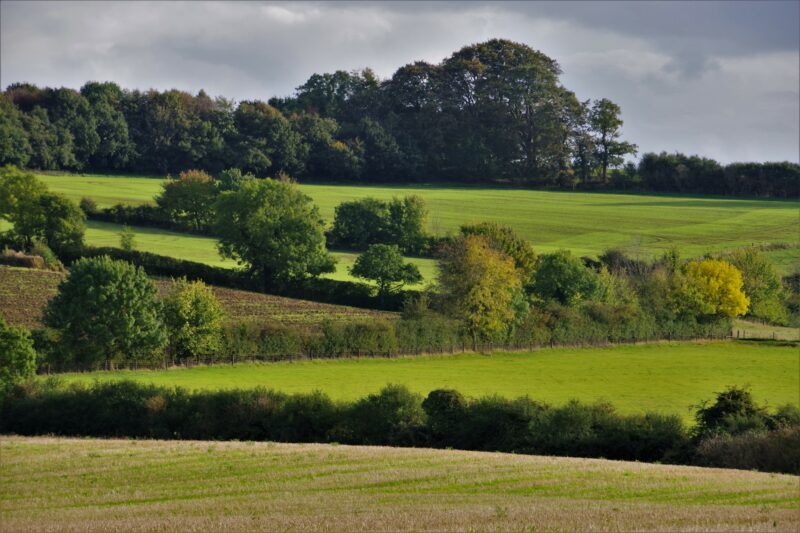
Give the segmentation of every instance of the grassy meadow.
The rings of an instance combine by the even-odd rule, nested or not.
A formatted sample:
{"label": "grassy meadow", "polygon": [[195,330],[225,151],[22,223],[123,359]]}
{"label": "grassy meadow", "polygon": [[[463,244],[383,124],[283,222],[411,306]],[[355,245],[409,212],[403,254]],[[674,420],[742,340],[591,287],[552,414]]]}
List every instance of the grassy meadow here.
{"label": "grassy meadow", "polygon": [[703,530],[791,531],[800,528],[796,476],[741,471],[612,461],[443,450],[276,443],[120,440],[1,437],[3,461],[0,465],[0,519],[8,531],[319,531],[342,530],[385,531],[476,531]]}
{"label": "grassy meadow", "polygon": [[705,342],[701,343],[668,343],[590,348],[554,348],[525,353],[466,354],[388,358],[351,358],[255,364],[223,365],[159,371],[126,371],[67,374],[60,376],[68,382],[127,379],[167,386],[180,386],[191,390],[266,387],[290,393],[321,390],[335,399],[354,400],[377,391],[388,383],[403,384],[423,395],[436,388],[451,388],[473,397],[497,394],[511,398],[527,395],[534,399],[559,404],[574,398],[585,402],[608,401],[625,414],[653,411],[679,415],[689,421],[693,412],[690,408],[730,385],[750,385],[756,400],[774,406],[789,403],[800,405],[800,356],[796,346],[779,346],[756,342]]}
{"label": "grassy meadow", "polygon": [[[412,193],[424,196],[430,210],[429,230],[438,235],[456,231],[461,224],[480,221],[495,221],[510,225],[543,253],[567,247],[578,255],[596,255],[611,247],[622,247],[633,255],[650,256],[676,246],[687,256],[761,243],[787,243],[798,246],[797,225],[799,202],[787,201],[660,195],[595,193],[527,190],[504,188],[411,185],[405,186],[358,186],[301,184],[301,189],[313,199],[327,223],[332,222],[335,206],[344,201],[369,196],[385,199]],[[161,179],[88,175],[39,175],[53,191],[65,194],[76,201],[83,197],[93,197],[102,208],[117,203],[139,204],[149,202],[160,190]],[[786,273],[800,266],[800,248],[795,247],[776,254],[776,264]]]}

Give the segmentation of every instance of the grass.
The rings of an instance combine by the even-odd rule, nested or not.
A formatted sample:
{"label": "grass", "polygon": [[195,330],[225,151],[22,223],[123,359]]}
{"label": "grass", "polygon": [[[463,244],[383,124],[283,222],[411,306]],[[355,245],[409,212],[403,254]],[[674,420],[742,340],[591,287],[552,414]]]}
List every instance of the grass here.
{"label": "grass", "polygon": [[[395,319],[397,314],[338,305],[326,304],[257,293],[216,287],[211,288],[223,308],[227,317],[233,321],[276,322],[286,324],[300,324],[311,328],[319,326],[325,318],[334,320],[371,319]],[[10,324],[32,328],[42,327],[41,318],[44,306],[56,292],[58,284],[65,274],[55,272],[0,266],[0,316]],[[166,293],[172,284],[166,280],[155,280],[157,287],[162,294]]]}
{"label": "grass", "polygon": [[393,358],[357,358],[278,363],[201,367],[160,371],[118,371],[62,375],[69,382],[123,379],[191,389],[229,389],[261,386],[287,392],[323,391],[335,399],[353,400],[377,391],[388,383],[406,384],[411,390],[424,394],[436,388],[453,388],[474,397],[496,394],[511,398],[527,395],[535,399],[557,404],[573,399],[589,402],[608,400],[623,413],[660,412],[691,418],[690,406],[713,397],[714,393],[730,385],[750,385],[757,401],[774,406],[789,403],[800,405],[800,354],[795,346],[775,346],[754,342],[710,342],[706,343],[672,343],[596,348],[556,348],[527,353],[468,354]]}
{"label": "grass", "polygon": [[743,471],[597,460],[441,450],[243,442],[154,441],[4,437],[0,441],[3,459],[0,469],[0,515],[6,531],[473,531],[702,530],[795,531],[800,527],[798,477]]}
{"label": "grass", "polygon": [[[759,243],[798,243],[797,224],[799,202],[690,196],[568,192],[479,187],[464,188],[420,185],[398,186],[355,186],[302,184],[301,189],[310,196],[320,208],[322,216],[330,223],[333,219],[334,207],[344,201],[367,196],[385,199],[412,193],[425,197],[430,210],[429,230],[439,235],[454,231],[463,223],[491,220],[507,224],[533,243],[537,250],[545,252],[566,248],[579,255],[596,255],[610,247],[621,247],[636,255],[659,254],[676,245],[684,255],[691,256]],[[83,196],[94,197],[101,207],[119,202],[136,204],[150,201],[160,190],[159,179],[85,175],[40,175],[41,179],[54,191],[63,193],[78,201]],[[775,255],[780,267],[787,269],[795,268],[800,260],[800,248],[794,247]]]}
{"label": "grass", "polygon": [[735,319],[733,329],[733,336],[738,336],[744,339],[768,339],[790,341],[800,341],[800,328],[792,327],[784,327],[761,323],[759,322]]}
{"label": "grass", "polygon": [[[137,250],[228,268],[238,267],[235,261],[222,258],[217,251],[217,241],[213,238],[168,231],[155,228],[133,227]],[[87,221],[86,243],[91,246],[104,247],[119,247],[122,225],[95,221]],[[349,269],[353,264],[358,254],[354,253],[332,251],[332,255],[338,260],[336,272],[322,276],[338,280],[355,281],[354,277],[349,274]],[[429,281],[435,279],[435,260],[420,258],[407,258],[407,260],[417,265],[425,280]],[[423,286],[424,282],[416,285],[409,285],[408,288],[418,288]],[[357,280],[363,282],[367,280]]]}

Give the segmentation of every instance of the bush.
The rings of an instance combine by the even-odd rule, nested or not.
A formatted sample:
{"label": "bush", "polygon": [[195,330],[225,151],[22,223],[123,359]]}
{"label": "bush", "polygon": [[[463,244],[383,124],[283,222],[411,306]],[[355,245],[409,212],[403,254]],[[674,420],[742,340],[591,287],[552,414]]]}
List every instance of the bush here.
{"label": "bush", "polygon": [[86,216],[95,215],[99,210],[96,202],[94,199],[87,197],[82,197],[79,203],[79,206]]}
{"label": "bush", "polygon": [[211,289],[201,281],[188,282],[184,277],[173,282],[170,292],[163,300],[163,315],[167,333],[169,354],[180,359],[196,356],[205,356],[217,353],[221,347],[223,311]]}
{"label": "bush", "polygon": [[36,370],[36,360],[37,356],[30,333],[22,328],[8,326],[0,316],[0,401],[2,401],[2,395],[15,384],[25,380],[33,376]]}
{"label": "bush", "polygon": [[333,430],[333,436],[338,441],[355,444],[402,446],[413,446],[423,443],[423,433],[425,421],[425,413],[421,405],[421,397],[409,391],[404,385],[388,385],[376,394],[372,394],[350,406],[345,412],[343,422]]}
{"label": "bush", "polygon": [[702,466],[707,466],[776,472],[795,474],[800,474],[800,425],[771,431],[748,431],[738,435],[722,434],[713,435],[700,441],[696,448],[694,459],[695,463]]}

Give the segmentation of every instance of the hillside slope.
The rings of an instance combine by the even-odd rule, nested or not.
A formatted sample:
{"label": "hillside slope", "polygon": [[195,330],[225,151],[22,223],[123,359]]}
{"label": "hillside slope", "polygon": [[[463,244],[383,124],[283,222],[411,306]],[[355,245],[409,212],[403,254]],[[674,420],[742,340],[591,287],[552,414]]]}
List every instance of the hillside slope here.
{"label": "hillside slope", "polygon": [[[314,327],[319,325],[326,318],[334,320],[372,318],[393,319],[398,316],[393,313],[301,300],[252,292],[218,287],[212,287],[228,317],[235,320],[251,320],[257,322],[271,321],[287,324],[302,324]],[[42,312],[48,300],[56,293],[57,287],[64,274],[48,271],[9,267],[0,265],[0,316],[13,325],[22,325],[30,328],[41,327]],[[155,283],[162,294],[169,290],[170,284],[168,280],[156,279]]]}
{"label": "hillside slope", "polygon": [[0,441],[4,461],[0,464],[0,516],[5,530],[70,531],[210,531],[446,531],[693,530],[796,531],[800,526],[798,477],[741,471],[592,460],[439,450],[290,444],[187,441],[183,442],[3,437]]}

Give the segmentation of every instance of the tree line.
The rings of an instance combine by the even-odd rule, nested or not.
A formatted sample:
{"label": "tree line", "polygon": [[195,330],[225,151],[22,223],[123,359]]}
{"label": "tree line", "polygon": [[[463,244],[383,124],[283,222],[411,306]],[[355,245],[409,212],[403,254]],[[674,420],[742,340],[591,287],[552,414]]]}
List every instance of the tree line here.
{"label": "tree line", "polygon": [[215,174],[232,166],[260,176],[285,174],[306,180],[389,182],[428,181],[469,182],[503,181],[535,186],[617,188],[680,192],[793,197],[798,193],[800,166],[794,163],[749,163],[723,166],[713,160],[680,154],[644,154],[638,166],[624,161],[637,153],[636,145],[622,139],[621,108],[610,100],[582,101],[561,84],[559,63],[542,53],[515,42],[495,39],[463,48],[436,65],[419,61],[399,68],[389,79],[379,80],[371,70],[314,74],[289,97],[236,102],[222,97],[212,98],[203,91],[193,95],[179,90],[155,91],[126,90],[111,82],[87,82],[79,91],[17,83],[8,86],[0,96],[0,164],[52,170],[168,174],[195,167]]}
{"label": "tree line", "polygon": [[790,404],[769,409],[756,403],[747,388],[729,387],[695,410],[696,425],[689,429],[678,416],[653,413],[622,415],[609,403],[587,404],[575,401],[556,406],[527,397],[508,399],[495,396],[467,398],[455,390],[435,389],[423,397],[400,385],[388,385],[380,391],[352,402],[334,402],[325,393],[289,394],[264,389],[190,392],[179,387],[161,387],[127,381],[64,385],[55,380],[41,381],[10,389],[0,400],[0,432],[14,434],[144,438],[306,442],[446,448],[710,466],[800,474],[800,409]]}

